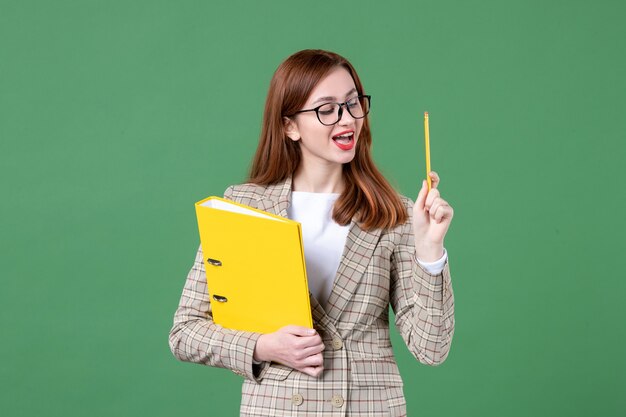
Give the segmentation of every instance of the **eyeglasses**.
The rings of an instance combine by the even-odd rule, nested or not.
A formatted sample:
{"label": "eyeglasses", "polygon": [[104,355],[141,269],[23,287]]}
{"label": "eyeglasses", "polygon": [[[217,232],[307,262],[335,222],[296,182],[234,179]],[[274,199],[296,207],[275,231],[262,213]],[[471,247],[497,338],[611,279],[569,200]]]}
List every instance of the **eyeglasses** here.
{"label": "eyeglasses", "polygon": [[350,99],[343,103],[325,103],[315,108],[311,109],[301,110],[294,113],[295,114],[314,111],[316,114],[319,121],[324,125],[328,126],[336,124],[342,119],[344,105],[348,112],[354,119],[360,119],[365,117],[369,113],[371,97],[370,95],[362,95]]}

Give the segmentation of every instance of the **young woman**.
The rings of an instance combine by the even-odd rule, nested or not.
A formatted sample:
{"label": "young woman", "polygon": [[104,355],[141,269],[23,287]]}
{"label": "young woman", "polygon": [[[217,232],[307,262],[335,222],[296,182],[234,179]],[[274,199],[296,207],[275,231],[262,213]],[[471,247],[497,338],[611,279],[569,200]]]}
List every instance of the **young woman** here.
{"label": "young woman", "polygon": [[367,116],[371,97],[367,96],[353,66],[342,56],[322,50],[303,50],[289,57],[279,66],[272,79],[266,103],[261,137],[247,184],[228,187],[225,193],[226,198],[302,222],[305,255],[315,330],[289,325],[269,335],[225,329],[212,321],[201,247],[187,279],[169,338],[171,350],[178,359],[230,369],[245,378],[242,390],[241,416],[399,416],[407,414],[402,383],[393,354],[389,334],[389,304],[393,308],[397,327],[410,351],[420,362],[431,365],[441,364],[448,355],[454,330],[454,302],[446,251],[442,245],[454,212],[438,191],[439,176],[431,171],[432,187],[430,191],[423,180],[415,204],[395,192],[374,165],[370,152],[372,140]]}

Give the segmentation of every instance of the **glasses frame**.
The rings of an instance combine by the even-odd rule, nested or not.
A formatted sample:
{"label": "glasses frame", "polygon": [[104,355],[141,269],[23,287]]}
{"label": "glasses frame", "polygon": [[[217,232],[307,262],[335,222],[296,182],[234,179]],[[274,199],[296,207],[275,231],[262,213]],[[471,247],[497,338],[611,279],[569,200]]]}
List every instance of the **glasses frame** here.
{"label": "glasses frame", "polygon": [[[338,102],[327,102],[320,105],[314,108],[310,109],[300,110],[294,113],[294,115],[301,113],[314,111],[315,112],[319,122],[323,125],[327,126],[331,126],[336,124],[340,122],[343,115],[343,105],[350,115],[355,119],[361,119],[366,117],[369,113],[371,105],[371,95],[359,95],[356,97],[360,102],[363,98],[367,100],[367,112],[362,116],[358,117],[353,115],[348,106],[348,101],[352,100],[353,98],[342,103]],[[329,124],[322,122],[319,112],[319,108],[329,104],[335,104],[339,105],[338,118],[336,122]]]}

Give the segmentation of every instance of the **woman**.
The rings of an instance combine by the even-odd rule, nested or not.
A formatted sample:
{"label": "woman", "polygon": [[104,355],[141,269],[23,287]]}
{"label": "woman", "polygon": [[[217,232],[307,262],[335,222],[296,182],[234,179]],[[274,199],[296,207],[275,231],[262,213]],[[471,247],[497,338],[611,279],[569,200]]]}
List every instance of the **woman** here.
{"label": "woman", "polygon": [[410,351],[422,363],[435,365],[444,361],[449,351],[454,329],[454,309],[451,282],[443,241],[453,216],[453,209],[439,195],[437,173],[431,172],[432,188],[429,192],[424,180],[414,204],[407,198],[398,195],[375,167],[370,155],[371,137],[367,116],[370,102],[352,65],[340,55],[320,50],[305,50],[292,55],[279,66],[272,79],[266,103],[261,137],[247,184],[229,187],[224,194],[226,198],[302,222],[305,254],[315,330],[289,325],[271,334],[260,334],[226,329],[212,322],[201,247],[188,277],[170,335],[170,348],[177,359],[230,369],[245,378],[242,391],[241,416],[398,416],[407,414],[402,383],[393,354],[389,336],[388,307],[394,308],[396,325]]}

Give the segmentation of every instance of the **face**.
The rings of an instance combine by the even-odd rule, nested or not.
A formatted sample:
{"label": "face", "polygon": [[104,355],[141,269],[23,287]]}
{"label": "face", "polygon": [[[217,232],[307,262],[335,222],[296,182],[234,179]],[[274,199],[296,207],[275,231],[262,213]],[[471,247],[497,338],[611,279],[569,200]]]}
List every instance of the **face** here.
{"label": "face", "polygon": [[[309,162],[327,164],[343,164],[348,163],[354,158],[356,146],[364,119],[354,119],[343,105],[343,113],[340,121],[333,125],[327,127],[321,123],[314,111],[300,113],[286,120],[286,131],[289,138],[300,143],[303,162]],[[349,72],[344,67],[338,67],[330,72],[325,78],[321,80],[313,90],[302,109],[312,109],[325,103],[334,102],[343,103],[358,95],[355,84]]]}

